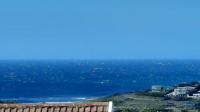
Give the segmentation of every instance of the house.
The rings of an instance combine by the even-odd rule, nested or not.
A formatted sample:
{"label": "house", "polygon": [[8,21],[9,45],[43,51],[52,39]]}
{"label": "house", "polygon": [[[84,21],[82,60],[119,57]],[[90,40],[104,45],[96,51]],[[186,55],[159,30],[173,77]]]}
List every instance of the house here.
{"label": "house", "polygon": [[88,103],[76,103],[58,104],[0,104],[0,111],[3,112],[112,112],[112,102],[92,102]]}
{"label": "house", "polygon": [[200,99],[200,90],[196,92],[191,95],[187,95],[188,98],[199,99]]}
{"label": "house", "polygon": [[166,96],[173,97],[171,96],[176,97],[178,96],[183,97],[183,96],[186,97],[189,92],[195,89],[195,87],[191,86],[186,86],[182,87],[178,87],[174,89],[174,91],[166,95]]}
{"label": "house", "polygon": [[153,85],[151,89],[151,92],[162,92],[163,90],[163,86],[159,85]]}

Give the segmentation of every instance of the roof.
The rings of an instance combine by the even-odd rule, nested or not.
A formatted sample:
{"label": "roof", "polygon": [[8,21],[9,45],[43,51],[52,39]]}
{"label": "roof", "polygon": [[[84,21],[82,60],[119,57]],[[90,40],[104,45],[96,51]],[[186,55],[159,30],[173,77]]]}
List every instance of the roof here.
{"label": "roof", "polygon": [[111,112],[112,110],[112,102],[93,102],[89,103],[79,103],[55,104],[0,104],[0,112]]}
{"label": "roof", "polygon": [[195,89],[197,87],[189,86],[185,86],[183,87],[178,87],[174,89]]}
{"label": "roof", "polygon": [[154,85],[153,84],[152,89],[160,89],[164,86],[158,85]]}

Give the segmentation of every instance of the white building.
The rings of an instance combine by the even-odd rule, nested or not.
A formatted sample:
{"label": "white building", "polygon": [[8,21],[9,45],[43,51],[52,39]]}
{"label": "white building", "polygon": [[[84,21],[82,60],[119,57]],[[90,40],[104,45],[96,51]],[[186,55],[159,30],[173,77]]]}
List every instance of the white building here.
{"label": "white building", "polygon": [[188,98],[199,99],[200,99],[200,90],[197,92],[192,94],[192,96],[187,95]]}
{"label": "white building", "polygon": [[183,87],[178,87],[174,89],[174,91],[166,95],[169,96],[187,96],[187,94],[191,91],[195,89],[195,87],[190,86],[187,86]]}
{"label": "white building", "polygon": [[153,85],[151,89],[151,92],[162,92],[163,91],[163,87],[160,85]]}

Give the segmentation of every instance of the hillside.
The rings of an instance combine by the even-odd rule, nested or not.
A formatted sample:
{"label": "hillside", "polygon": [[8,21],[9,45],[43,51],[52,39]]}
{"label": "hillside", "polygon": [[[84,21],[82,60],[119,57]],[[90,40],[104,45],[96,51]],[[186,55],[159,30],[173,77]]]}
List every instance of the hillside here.
{"label": "hillside", "polygon": [[147,94],[135,93],[125,93],[121,94],[116,94],[111,96],[98,99],[96,100],[101,101],[113,101],[114,105],[114,108],[115,112],[157,112],[158,110],[161,112],[171,112],[176,111],[174,112],[189,111],[197,111],[198,109],[199,102],[194,100],[177,101],[170,99],[165,99],[164,97],[148,96]]}

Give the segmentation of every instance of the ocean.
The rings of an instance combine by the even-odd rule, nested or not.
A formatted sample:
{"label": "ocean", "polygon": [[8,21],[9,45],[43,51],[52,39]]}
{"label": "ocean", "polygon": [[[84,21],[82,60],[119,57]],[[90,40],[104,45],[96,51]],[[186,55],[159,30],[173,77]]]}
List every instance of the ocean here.
{"label": "ocean", "polygon": [[200,60],[50,60],[52,61],[46,60],[2,60],[0,63],[0,99],[9,99],[13,99],[21,103],[48,102],[70,102],[87,101],[85,100],[111,95],[116,93],[131,92],[140,91],[148,89],[153,85],[160,85],[171,86],[183,82],[200,81]]}

